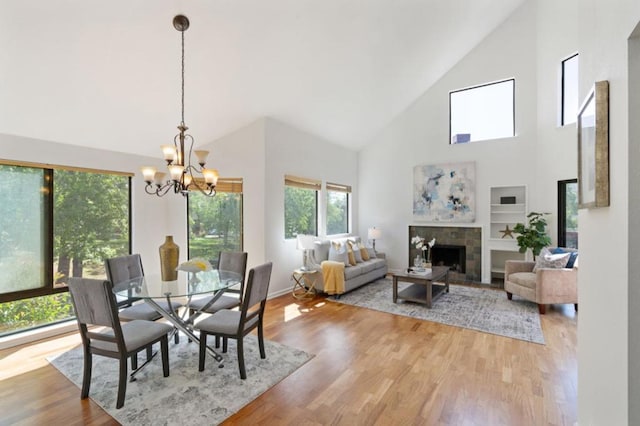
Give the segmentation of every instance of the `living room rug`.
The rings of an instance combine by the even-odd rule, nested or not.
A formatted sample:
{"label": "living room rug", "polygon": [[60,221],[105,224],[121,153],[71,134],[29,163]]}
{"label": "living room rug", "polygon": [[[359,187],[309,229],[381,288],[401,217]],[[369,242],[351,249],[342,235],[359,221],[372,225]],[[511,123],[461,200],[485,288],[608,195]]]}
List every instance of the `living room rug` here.
{"label": "living room rug", "polygon": [[[484,332],[541,344],[544,344],[544,337],[542,332],[537,304],[515,297],[510,302],[503,291],[458,285],[450,285],[450,292],[441,294],[433,303],[431,310],[422,304],[400,300],[394,305],[392,298],[392,280],[384,278],[344,294],[338,298],[331,296],[329,300],[394,314],[401,315]],[[398,282],[399,291],[411,284]]]}
{"label": "living room rug", "polygon": [[[224,355],[224,367],[220,369],[212,357],[208,358],[203,372],[198,372],[198,343],[189,344],[185,336],[177,346],[170,341],[170,377],[163,377],[160,352],[136,376],[136,381],[127,383],[125,405],[120,409],[115,409],[118,379],[118,360],[94,355],[90,397],[111,416],[123,425],[211,425],[218,424],[289,375],[313,357],[308,353],[271,341],[265,340],[266,359],[260,359],[257,338],[252,335],[245,339],[245,360],[247,379],[241,381],[237,361],[235,340],[229,340],[228,352]],[[80,398],[80,389],[82,382],[83,360],[82,346],[49,358],[49,362],[79,387],[76,398]],[[146,356],[143,351],[139,356],[139,363],[145,362]]]}

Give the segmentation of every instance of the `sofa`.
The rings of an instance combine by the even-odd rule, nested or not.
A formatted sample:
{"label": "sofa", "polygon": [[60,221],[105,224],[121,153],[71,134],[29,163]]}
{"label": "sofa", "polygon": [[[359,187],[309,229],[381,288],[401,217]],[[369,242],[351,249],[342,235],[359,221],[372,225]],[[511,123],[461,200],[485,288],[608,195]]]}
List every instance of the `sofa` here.
{"label": "sofa", "polygon": [[[385,253],[377,252],[371,248],[367,248],[370,258],[367,260],[362,259],[354,265],[349,264],[344,266],[344,292],[347,292],[378,279],[386,276],[387,272],[387,263]],[[349,237],[339,239],[315,241],[315,246],[311,258],[311,262],[314,268],[318,270],[320,275],[315,282],[316,291],[325,292],[325,281],[326,277],[323,274],[323,262],[329,261],[332,243],[338,243],[345,246],[349,240],[353,243],[360,243],[360,237]],[[376,257],[370,257],[373,253]],[[338,292],[335,294],[340,294],[343,292]]]}
{"label": "sofa", "polygon": [[[505,273],[504,286],[508,299],[512,300],[513,294],[538,304],[540,314],[545,314],[547,304],[574,304],[576,312],[578,308],[577,279],[577,251],[570,248],[552,247],[542,251],[536,261],[528,261],[506,260],[505,265]],[[561,256],[567,252],[570,256]]]}

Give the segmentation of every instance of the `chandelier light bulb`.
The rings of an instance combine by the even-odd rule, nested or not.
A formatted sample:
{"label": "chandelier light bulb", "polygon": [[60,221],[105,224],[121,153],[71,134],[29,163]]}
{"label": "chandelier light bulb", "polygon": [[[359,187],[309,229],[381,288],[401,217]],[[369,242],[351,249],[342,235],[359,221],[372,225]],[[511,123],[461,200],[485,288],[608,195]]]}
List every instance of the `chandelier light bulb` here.
{"label": "chandelier light bulb", "polygon": [[156,174],[156,169],[153,167],[143,167],[141,169],[145,182],[149,183],[154,181],[154,178]]}

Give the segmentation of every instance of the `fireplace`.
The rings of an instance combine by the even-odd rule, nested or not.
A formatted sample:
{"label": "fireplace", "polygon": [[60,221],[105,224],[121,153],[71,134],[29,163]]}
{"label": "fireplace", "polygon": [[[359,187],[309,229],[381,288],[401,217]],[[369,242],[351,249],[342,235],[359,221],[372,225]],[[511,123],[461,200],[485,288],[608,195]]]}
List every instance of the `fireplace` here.
{"label": "fireplace", "polygon": [[432,247],[431,259],[433,266],[448,266],[453,271],[461,273],[466,273],[466,247],[458,245],[441,245],[437,244]]}
{"label": "fireplace", "polygon": [[481,282],[482,227],[442,226],[419,226],[409,225],[408,230],[408,238],[407,242],[409,247],[408,265],[413,267],[413,259],[423,253],[409,242],[416,235],[428,241],[435,237],[436,241],[431,256],[432,264],[436,266],[440,263],[456,269],[451,270],[449,275],[451,282]]}

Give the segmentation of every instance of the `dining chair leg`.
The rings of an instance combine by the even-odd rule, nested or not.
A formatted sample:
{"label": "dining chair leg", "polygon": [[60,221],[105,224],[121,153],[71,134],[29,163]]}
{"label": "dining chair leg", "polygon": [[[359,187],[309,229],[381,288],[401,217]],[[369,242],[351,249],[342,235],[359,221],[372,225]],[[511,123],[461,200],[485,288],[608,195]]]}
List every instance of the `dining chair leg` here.
{"label": "dining chair leg", "polygon": [[[131,355],[130,359],[131,363],[131,368],[132,370],[136,370],[138,367],[137,358],[137,353]],[[147,359],[149,359],[149,355],[147,355]]]}
{"label": "dining chair leg", "polygon": [[263,333],[262,320],[258,325],[258,339],[260,354],[261,358],[264,359],[266,358],[266,354],[264,344],[264,338]]}
{"label": "dining chair leg", "polygon": [[207,334],[201,330],[200,335],[199,356],[199,371],[204,371],[207,342]]}
{"label": "dining chair leg", "polygon": [[226,353],[227,351],[228,342],[226,337],[223,337],[222,350],[223,353]]}
{"label": "dining chair leg", "polygon": [[163,373],[164,377],[168,377],[169,375],[169,364],[168,341],[168,337],[165,335],[160,341],[162,357]]}
{"label": "dining chair leg", "polygon": [[[246,379],[246,373],[244,359],[243,342],[243,338],[241,337],[237,339],[237,354],[241,379]],[[226,342],[226,337],[224,341]]]}
{"label": "dining chair leg", "polygon": [[81,399],[87,398],[89,393],[90,388],[92,365],[92,355],[85,347],[84,354],[84,364],[83,379],[83,383],[81,393]]}
{"label": "dining chair leg", "polygon": [[[151,359],[153,355],[153,350],[152,345],[150,345],[146,348],[146,352],[147,360]],[[137,358],[137,353],[136,356]]]}
{"label": "dining chair leg", "polygon": [[216,335],[215,338],[215,348],[219,348],[220,346],[220,337]]}
{"label": "dining chair leg", "polygon": [[124,358],[120,358],[119,369],[119,379],[117,399],[116,405],[116,409],[121,408],[124,404],[124,400],[126,391],[127,375],[128,370],[127,369],[127,361],[126,357],[122,357]]}

